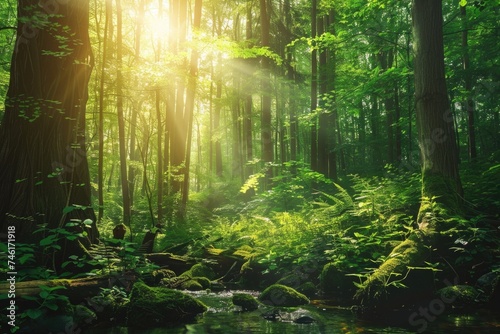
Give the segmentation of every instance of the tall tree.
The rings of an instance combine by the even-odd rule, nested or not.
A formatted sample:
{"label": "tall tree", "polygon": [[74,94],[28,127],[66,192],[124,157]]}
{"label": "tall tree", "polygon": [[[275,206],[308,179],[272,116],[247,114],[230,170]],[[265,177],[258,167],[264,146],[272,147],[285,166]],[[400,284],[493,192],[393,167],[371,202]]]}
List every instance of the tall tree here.
{"label": "tall tree", "polygon": [[470,61],[468,41],[468,28],[467,5],[460,6],[462,25],[462,63],[465,76],[464,81],[464,86],[466,94],[464,105],[467,112],[468,148],[468,155],[469,159],[474,159],[477,157],[475,128],[474,103],[472,96],[472,75],[470,67]]}
{"label": "tall tree", "polygon": [[[314,46],[311,53],[311,105],[310,110],[312,114],[316,113],[318,104],[318,84],[317,80],[318,66],[317,51]],[[318,145],[317,132],[316,117],[313,117],[311,128],[311,161],[310,165],[312,170],[317,171],[318,169],[318,152],[317,143]],[[312,0],[311,9],[311,38],[314,39],[317,37],[317,0]]]}
{"label": "tall tree", "polygon": [[99,99],[98,132],[98,174],[97,178],[98,182],[98,218],[97,216],[98,224],[102,220],[104,213],[104,139],[104,114],[105,104],[104,94],[106,67],[108,56],[108,32],[111,18],[112,4],[111,0],[105,0],[105,12],[104,27],[102,49],[102,58],[99,89]]}
{"label": "tall tree", "polygon": [[[414,301],[433,291],[433,277],[428,275],[412,282],[407,279],[409,268],[423,265],[430,255],[434,247],[443,247],[445,238],[440,239],[440,235],[452,235],[455,227],[447,221],[452,216],[460,213],[462,189],[458,172],[458,150],[456,144],[453,118],[451,114],[445,79],[443,33],[442,1],[433,0],[413,0],[413,22],[415,65],[415,92],[418,134],[422,163],[422,202],[417,219],[418,229],[392,251],[388,258],[364,283],[357,295],[366,305],[375,306],[383,296],[387,297],[386,301],[394,306],[408,303],[411,297]],[[401,275],[403,283],[407,283],[410,289],[390,289],[387,283],[394,279],[394,275]],[[449,231],[443,233],[448,227]]]}
{"label": "tall tree", "polygon": [[[122,68],[123,60],[123,25],[121,0],[116,0],[117,23],[117,38],[116,36],[117,61],[116,96],[119,137],[120,174],[123,206],[123,223],[131,229],[131,209],[129,188],[127,166],[127,153],[125,135],[124,103],[123,82],[123,72]],[[132,232],[130,236],[132,239]]]}
{"label": "tall tree", "polygon": [[16,226],[16,242],[25,242],[40,236],[31,234],[38,224],[46,224],[50,228],[62,227],[71,219],[91,219],[94,223],[83,243],[92,242],[98,235],[95,223],[95,216],[91,204],[90,182],[85,143],[85,114],[88,91],[87,87],[93,64],[88,32],[89,24],[89,2],[84,0],[60,3],[54,7],[40,6],[38,0],[18,1],[18,20],[16,44],[11,64],[11,73],[4,118],[0,126],[0,211],[1,232],[5,234],[8,226]]}
{"label": "tall tree", "polygon": [[[188,80],[187,85],[187,94],[185,107],[186,107],[185,115],[187,123],[187,138],[183,185],[182,190],[182,198],[179,213],[183,219],[185,215],[189,192],[190,174],[191,148],[194,113],[198,70],[199,52],[194,46],[191,51],[191,55]],[[195,32],[200,29],[202,12],[202,0],[196,0],[194,6],[193,28]]]}
{"label": "tall tree", "polygon": [[[262,72],[261,87],[262,93],[261,128],[262,162],[269,163],[274,160],[274,155],[272,137],[272,115],[271,111],[272,101],[271,81],[270,74],[271,60],[267,57],[262,57]],[[262,47],[266,48],[270,47],[270,12],[268,8],[266,0],[260,0],[261,32],[261,43]],[[270,175],[272,175],[272,168],[269,169]]]}

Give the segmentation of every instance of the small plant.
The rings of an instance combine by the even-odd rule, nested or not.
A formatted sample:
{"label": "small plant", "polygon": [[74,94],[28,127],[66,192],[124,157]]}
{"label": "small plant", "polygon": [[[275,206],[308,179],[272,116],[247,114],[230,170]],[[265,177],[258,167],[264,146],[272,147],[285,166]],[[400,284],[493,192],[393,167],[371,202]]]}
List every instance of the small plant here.
{"label": "small plant", "polygon": [[61,286],[50,287],[41,285],[43,286],[39,286],[40,292],[37,296],[22,296],[23,299],[27,300],[32,301],[38,304],[38,307],[26,310],[22,313],[21,317],[33,319],[36,319],[40,317],[45,314],[48,310],[52,311],[56,311],[65,304],[69,304],[69,300],[67,296],[62,295],[58,293],[58,290],[66,289],[65,287]]}

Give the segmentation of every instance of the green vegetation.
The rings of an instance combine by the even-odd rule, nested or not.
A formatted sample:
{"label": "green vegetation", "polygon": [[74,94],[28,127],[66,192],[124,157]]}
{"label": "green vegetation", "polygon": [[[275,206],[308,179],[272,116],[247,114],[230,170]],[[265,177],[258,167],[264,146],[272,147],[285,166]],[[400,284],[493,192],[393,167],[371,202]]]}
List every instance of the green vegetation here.
{"label": "green vegetation", "polygon": [[293,289],[293,288],[278,284],[274,284],[265,289],[259,296],[259,300],[263,303],[267,305],[277,306],[282,307],[290,307],[304,305],[309,303],[309,299],[307,297]]}
{"label": "green vegetation", "polygon": [[[422,299],[457,296],[457,303],[470,304],[475,293],[469,286],[458,285],[441,290],[448,280],[472,286],[477,282],[481,301],[493,303],[500,270],[500,146],[498,1],[372,0],[360,1],[306,0],[76,1],[5,1],[0,4],[0,242],[0,273],[16,272],[16,283],[43,280],[36,289],[26,285],[18,304],[20,322],[35,326],[44,316],[61,317],[85,326],[86,319],[132,326],[167,324],[205,312],[205,306],[178,290],[199,291],[194,296],[224,289],[252,289],[262,292],[260,300],[277,306],[298,305],[322,297],[337,305],[357,305],[382,309],[416,306]],[[251,296],[235,294],[232,302],[248,311],[259,305]],[[70,285],[75,279],[77,284],[89,284],[92,297]],[[89,310],[80,307],[91,299]],[[1,283],[2,296],[9,286]]]}
{"label": "green vegetation", "polygon": [[207,308],[202,303],[191,297],[181,292],[161,287],[150,287],[142,283],[136,283],[131,291],[130,300],[127,317],[127,325],[131,327],[152,327],[171,324],[181,321],[186,321],[194,318],[197,314],[205,312]]}

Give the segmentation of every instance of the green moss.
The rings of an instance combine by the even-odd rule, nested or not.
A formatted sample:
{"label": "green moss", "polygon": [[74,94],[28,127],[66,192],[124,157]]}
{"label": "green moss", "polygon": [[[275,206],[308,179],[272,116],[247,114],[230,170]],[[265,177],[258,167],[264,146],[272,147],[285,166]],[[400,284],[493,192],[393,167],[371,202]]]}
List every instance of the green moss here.
{"label": "green moss", "polygon": [[243,311],[252,311],[257,309],[259,305],[258,301],[252,296],[248,294],[234,294],[232,298],[232,301],[234,305],[239,306],[241,307]]}
{"label": "green moss", "polygon": [[181,289],[192,291],[199,291],[204,289],[202,285],[197,281],[193,279],[191,279],[186,281],[181,284]]}
{"label": "green moss", "polygon": [[215,279],[216,274],[214,272],[211,268],[203,264],[194,264],[189,270],[185,272],[178,276],[186,276],[191,278],[194,277],[205,277],[211,280]]}
{"label": "green moss", "polygon": [[353,285],[354,278],[350,276],[346,276],[347,273],[338,269],[334,263],[329,263],[324,266],[322,271],[320,275],[320,285],[321,289],[326,295],[331,296],[351,296],[351,298],[354,293],[355,289],[354,283]]}
{"label": "green moss", "polygon": [[83,305],[75,305],[73,308],[73,319],[74,323],[80,327],[85,327],[93,323],[97,318],[96,314],[91,310],[85,306]]}
{"label": "green moss", "polygon": [[150,287],[141,282],[137,282],[133,286],[130,297],[127,325],[131,327],[141,327],[158,326],[190,320],[198,314],[206,311],[207,307],[199,301],[179,291],[160,287]]}
{"label": "green moss", "polygon": [[263,291],[259,297],[259,300],[264,303],[269,305],[280,306],[284,307],[304,305],[309,303],[309,299],[305,296],[294,289],[280,284],[275,284],[270,286]]}
{"label": "green moss", "polygon": [[476,299],[479,294],[477,290],[474,287],[466,285],[453,285],[440,289],[438,292],[439,295],[443,300],[452,301],[454,307],[465,307],[470,306],[476,303]]}
{"label": "green moss", "polygon": [[313,282],[306,282],[297,287],[297,291],[303,294],[309,298],[315,295],[316,295],[317,289]]}
{"label": "green moss", "polygon": [[194,280],[200,284],[203,288],[204,289],[210,289],[211,287],[211,282],[208,278],[204,277],[193,277],[193,281]]}

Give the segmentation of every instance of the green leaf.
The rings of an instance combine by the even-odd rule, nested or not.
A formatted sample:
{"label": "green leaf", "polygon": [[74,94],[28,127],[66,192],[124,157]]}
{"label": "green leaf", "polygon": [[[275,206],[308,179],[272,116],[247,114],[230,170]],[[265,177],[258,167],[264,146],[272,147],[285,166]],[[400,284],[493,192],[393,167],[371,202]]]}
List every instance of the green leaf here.
{"label": "green leaf", "polygon": [[44,312],[40,309],[29,309],[25,311],[25,312],[28,317],[32,319],[36,319],[40,317],[43,313]]}
{"label": "green leaf", "polygon": [[40,241],[40,246],[47,246],[53,243],[54,243],[55,239],[56,239],[56,235],[50,235]]}
{"label": "green leaf", "polygon": [[75,211],[75,207],[73,206],[68,206],[63,209],[63,214],[67,214],[73,211],[74,209]]}
{"label": "green leaf", "polygon": [[51,310],[56,311],[58,309],[58,305],[55,303],[47,303],[43,306],[45,306]]}

